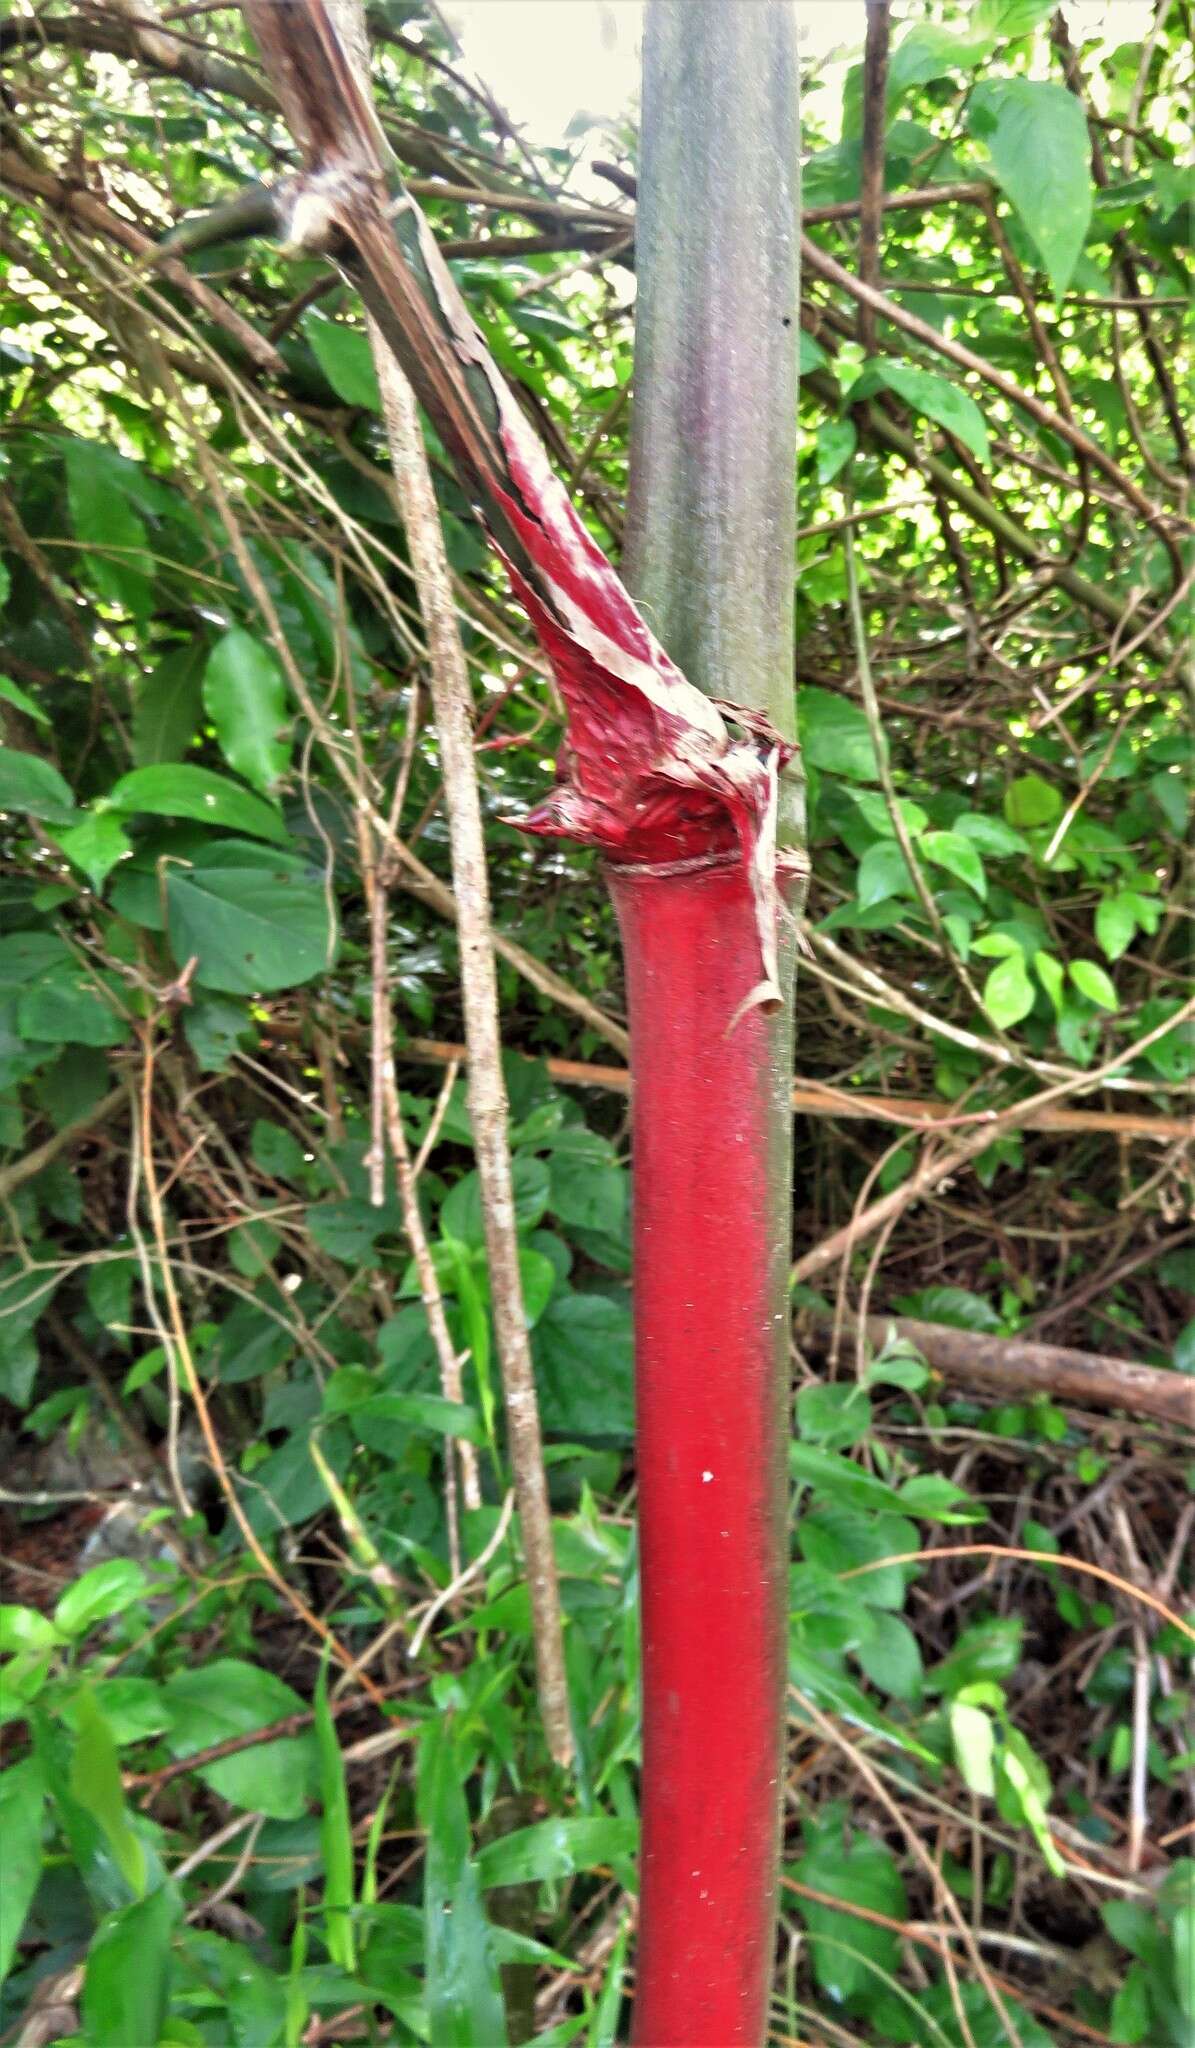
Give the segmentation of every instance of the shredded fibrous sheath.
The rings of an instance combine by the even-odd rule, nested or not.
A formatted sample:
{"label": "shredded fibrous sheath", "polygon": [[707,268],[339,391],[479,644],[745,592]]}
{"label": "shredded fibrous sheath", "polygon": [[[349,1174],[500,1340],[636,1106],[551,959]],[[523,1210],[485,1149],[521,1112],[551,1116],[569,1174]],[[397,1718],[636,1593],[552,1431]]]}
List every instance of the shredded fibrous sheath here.
{"label": "shredded fibrous sheath", "polygon": [[529,815],[516,821],[525,831],[591,844],[616,864],[659,867],[713,859],[742,860],[756,907],[762,976],[740,1007],[778,1000],[776,834],[779,774],[793,751],[763,716],[712,701],[687,680],[652,635],[613,567],[587,530],[485,346],[419,208],[401,186],[371,108],[360,94],[322,0],[247,0],[253,28],[284,68],[288,116],[304,147],[309,195],[290,189],[288,235],[293,246],[307,218],[357,286],[458,466],[552,669],[566,710],[567,732],[557,783]]}

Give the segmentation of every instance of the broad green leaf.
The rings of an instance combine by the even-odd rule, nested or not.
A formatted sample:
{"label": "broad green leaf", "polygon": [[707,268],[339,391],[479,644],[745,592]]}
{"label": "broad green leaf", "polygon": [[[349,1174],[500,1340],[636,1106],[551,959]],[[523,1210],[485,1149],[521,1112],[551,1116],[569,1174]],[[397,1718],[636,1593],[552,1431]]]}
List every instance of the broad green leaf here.
{"label": "broad green leaf", "polygon": [[[172,1722],[164,1740],[172,1756],[182,1758],[228,1738],[266,1727],[304,1709],[302,1699],[272,1672],[227,1656],[178,1671],[165,1681],[163,1691]],[[262,1743],[196,1768],[201,1780],[230,1804],[284,1821],[303,1815],[315,1788],[315,1748],[313,1738],[306,1734]]]}
{"label": "broad green leaf", "polygon": [[283,821],[273,806],[219,774],[188,763],[164,763],[135,769],[120,779],[109,794],[113,807],[133,813],[146,812],[171,818],[190,818],[212,826],[221,826],[256,839],[281,842],[287,837]]}
{"label": "broad green leaf", "polygon": [[993,1761],[995,1745],[994,1727],[990,1716],[980,1708],[955,1699],[949,1707],[949,1722],[956,1762],[965,1783],[972,1792],[984,1797],[993,1797],[995,1792]]}
{"label": "broad green leaf", "polygon": [[89,2048],[157,2048],[168,2008],[171,1972],[171,1940],[181,1909],[171,1888],[165,1886],[102,1919],[88,1951],[82,1997],[83,2036]]}
{"label": "broad green leaf", "polygon": [[914,411],[933,421],[958,439],[979,461],[987,463],[990,451],[986,424],[977,404],[959,385],[913,363],[895,362],[882,358],[870,361],[843,400],[848,404],[872,395],[879,389],[891,391]]}
{"label": "broad green leaf", "polygon": [[147,1882],[145,1849],[133,1829],[123,1793],[117,1747],[111,1731],[89,1688],[84,1689],[77,1702],[75,1715],[77,1734],[71,1765],[70,1792],[78,1804],[91,1815],[103,1833],[118,1869],[135,1897],[140,1898]]}
{"label": "broad green leaf", "polygon": [[1068,962],[1068,971],[1071,979],[1082,994],[1101,1008],[1114,1013],[1121,1005],[1114,984],[1105,970],[1096,963],[1085,959]]}
{"label": "broad green leaf", "polygon": [[915,886],[901,847],[895,839],[883,839],[875,843],[866,850],[860,863],[856,883],[856,897],[860,908],[864,909],[893,897],[914,897]]}
{"label": "broad green leaf", "polygon": [[473,1860],[464,1785],[467,1766],[451,1718],[426,1722],[420,1735],[417,1786],[417,1814],[427,1842],[424,1868],[425,1982],[432,2048],[505,2047],[508,2037],[498,1969],[485,1913],[478,1870]]}
{"label": "broad green leaf", "polygon": [[956,875],[981,899],[986,899],[987,885],[982,859],[969,839],[954,831],[929,831],[921,836],[918,849],[926,859]]}
{"label": "broad green leaf", "polygon": [[[473,1170],[454,1184],[441,1209],[440,1226],[444,1233],[465,1245],[482,1246],[485,1240],[479,1175]],[[547,1211],[550,1197],[549,1167],[541,1159],[525,1154],[515,1158],[511,1169],[516,1220],[522,1230],[532,1230]]]}
{"label": "broad green leaf", "polygon": [[1113,2000],[1109,2022],[1112,2039],[1126,2048],[1134,2048],[1145,2042],[1151,2019],[1151,2004],[1149,1994],[1149,1974],[1141,1962],[1133,1962]]}
{"label": "broad green leaf", "polygon": [[1023,855],[1029,852],[1029,844],[1022,834],[1000,819],[980,813],[965,812],[954,819],[951,829],[972,842],[981,852],[997,857]]}
{"label": "broad green leaf", "polygon": [[114,866],[134,849],[124,829],[119,816],[111,811],[84,812],[82,822],[70,830],[53,834],[56,841],[69,860],[86,874],[93,888],[99,891]]}
{"label": "broad green leaf", "polygon": [[635,1820],[595,1815],[575,1817],[557,1816],[486,1843],[477,1851],[476,1866],[483,1889],[565,1878],[602,1864],[630,1860],[636,1852],[638,1830]]}
{"label": "broad green leaf", "polygon": [[383,409],[369,338],[362,328],[353,328],[332,320],[312,310],[303,319],[303,331],[329,384],[340,399],[348,405],[364,407],[376,413]]}
{"label": "broad green leaf", "polygon": [[922,1659],[916,1636],[899,1616],[874,1608],[871,1612],[872,1632],[853,1652],[866,1677],[882,1691],[908,1704],[915,1704],[921,1696],[923,1673]]}
{"label": "broad green leaf", "polygon": [[73,1639],[81,1637],[100,1622],[122,1612],[145,1596],[149,1583],[144,1566],[132,1559],[114,1558],[91,1568],[63,1593],[54,1610],[54,1625],[63,1636]]}
{"label": "broad green leaf", "polygon": [[855,453],[858,438],[855,423],[849,418],[833,418],[826,421],[819,427],[817,435],[817,477],[819,485],[826,486],[836,478]]}
{"label": "broad green leaf", "polygon": [[[794,1894],[791,1905],[809,1931],[814,1973],[821,1991],[837,2003],[876,1987],[876,1970],[895,1977],[901,1969],[899,1939],[893,1929]],[[848,1846],[822,1837],[791,1869],[791,1875],[810,1890],[838,1899],[899,1924],[907,1917],[907,1901],[904,1886],[894,1858],[885,1844],[857,1834]]]}
{"label": "broad green leaf", "polygon": [[998,1029],[1007,1029],[1022,1020],[1034,1006],[1034,992],[1020,949],[1000,962],[987,977],[982,994],[983,1007]]}
{"label": "broad green leaf", "polygon": [[819,369],[828,368],[828,359],[825,352],[812,335],[803,328],[799,332],[798,351],[799,375],[804,376]]}
{"label": "broad green leaf", "polygon": [[1049,953],[1041,950],[1034,953],[1033,965],[1056,1013],[1060,1014],[1063,1006],[1064,972],[1062,964]]}
{"label": "broad green leaf", "polygon": [[533,1332],[533,1349],[544,1430],[567,1439],[602,1437],[628,1442],[633,1434],[632,1329],[628,1298],[557,1290]]}
{"label": "broad green leaf", "polygon": [[973,33],[994,39],[1011,39],[1023,37],[1052,16],[1056,10],[1056,0],[979,0],[970,21]]}
{"label": "broad green leaf", "polygon": [[26,752],[0,746],[0,812],[9,811],[23,812],[39,819],[71,817],[74,800],[69,787],[52,764]]}
{"label": "broad green leaf", "polygon": [[1081,102],[1064,85],[1023,77],[981,80],[972,93],[966,117],[970,133],[989,148],[998,178],[1033,241],[1056,296],[1067,290],[1082,250],[1092,211],[1091,149],[1086,116]]}
{"label": "broad green leaf", "polygon": [[1104,895],[1097,907],[1095,921],[1096,936],[1101,949],[1109,960],[1116,961],[1131,944],[1136,928],[1132,893],[1117,892]]}
{"label": "broad green leaf", "polygon": [[1028,774],[1013,781],[1005,792],[1003,800],[1004,815],[1010,826],[1021,828],[1029,828],[1052,824],[1061,816],[1063,805],[1062,796],[1055,787],[1036,774]]}
{"label": "broad green leaf", "polygon": [[166,876],[167,921],[172,948],[178,964],[197,958],[196,980],[205,987],[231,994],[250,995],[299,985],[328,970],[335,953],[336,929],[324,884],[309,874],[301,862],[280,854],[264,864],[246,859],[244,865],[231,865],[236,855],[234,841],[221,849],[221,862],[187,868],[169,867]]}
{"label": "broad green leaf", "polygon": [[0,674],[0,699],[9,703],[24,716],[43,726],[49,726],[51,721],[45,711],[22,689],[8,676]]}
{"label": "broad green leaf", "polygon": [[1185,1903],[1179,1906],[1174,1918],[1171,1929],[1174,1958],[1174,1982],[1179,2003],[1186,2018],[1195,2022],[1195,1904]]}
{"label": "broad green leaf", "polygon": [[98,443],[71,438],[66,451],[68,501],[75,535],[90,548],[89,567],[97,587],[106,598],[122,606],[142,624],[149,618],[153,602],[153,563],[147,551],[146,526],[132,505],[126,481],[134,466]]}
{"label": "broad green leaf", "polygon": [[818,1496],[853,1508],[901,1511],[902,1505],[899,1492],[846,1457],[802,1442],[791,1442],[788,1453],[790,1474],[796,1481],[810,1485]]}
{"label": "broad green leaf", "polygon": [[1006,1617],[995,1617],[971,1624],[963,1631],[951,1652],[927,1674],[927,1690],[953,1698],[980,1680],[1008,1678],[1016,1669],[1022,1654],[1024,1623],[1019,1614]]}
{"label": "broad green leaf", "polygon": [[181,760],[196,735],[202,708],[202,675],[205,644],[201,637],[166,652],[151,674],[143,678],[136,688],[133,715],[133,755],[138,768]]}
{"label": "broad green leaf", "polygon": [[806,763],[852,781],[875,782],[878,776],[872,739],[864,712],[857,703],[816,686],[801,686],[798,692],[798,716],[803,754]]}
{"label": "broad green leaf", "polygon": [[797,1395],[796,1409],[798,1427],[801,1437],[831,1451],[849,1448],[866,1436],[872,1420],[872,1404],[865,1390],[855,1381],[837,1383],[814,1383],[803,1387]]}
{"label": "broad green leaf", "polygon": [[40,1879],[43,1862],[42,1825],[45,1789],[40,1762],[31,1756],[0,1773],[0,1856],[3,1866],[3,1881],[0,1885],[0,1986],[10,1972],[25,1921]]}
{"label": "broad green leaf", "polygon": [[304,1148],[291,1131],[276,1123],[265,1119],[259,1119],[253,1124],[250,1136],[250,1155],[254,1164],[263,1172],[272,1177],[286,1181],[301,1180],[305,1169]]}
{"label": "broad green leaf", "polygon": [[972,69],[989,46],[986,38],[971,34],[961,35],[935,22],[916,22],[907,30],[893,50],[888,75],[888,99],[890,108],[913,86],[935,80],[951,71]]}
{"label": "broad green leaf", "polygon": [[327,1655],[321,1661],[315,1697],[315,1732],[321,1812],[320,1836],[324,1877],[324,1938],[332,1961],[351,1974],[356,1962],[353,1914],[355,1900],[353,1839],[344,1762],[327,1693]]}
{"label": "broad green leaf", "polygon": [[1164,772],[1151,777],[1148,787],[1151,795],[1161,811],[1172,833],[1180,838],[1185,834],[1189,817],[1190,803],[1188,791],[1181,780],[1172,773]]}
{"label": "broad green leaf", "polygon": [[44,976],[30,985],[22,994],[17,1009],[19,1031],[24,1038],[49,1044],[101,1047],[119,1044],[128,1032],[128,1019],[121,1009],[119,987],[110,976],[102,976],[88,966],[72,966]]}
{"label": "broad green leaf", "polygon": [[218,641],[208,657],[203,678],[203,701],[223,753],[230,766],[257,789],[268,793],[289,768],[291,719],[283,676],[273,649],[241,628],[233,628]]}

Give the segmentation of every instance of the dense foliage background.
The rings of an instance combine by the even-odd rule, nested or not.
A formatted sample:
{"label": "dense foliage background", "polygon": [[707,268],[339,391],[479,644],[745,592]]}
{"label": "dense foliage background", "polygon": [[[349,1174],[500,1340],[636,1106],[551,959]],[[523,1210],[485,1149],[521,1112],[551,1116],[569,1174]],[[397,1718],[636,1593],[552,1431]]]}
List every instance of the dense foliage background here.
{"label": "dense foliage background", "polygon": [[[626,1101],[606,1072],[625,1051],[613,917],[590,858],[526,844],[512,822],[550,780],[560,719],[523,621],[433,438],[429,440],[477,697],[476,758],[489,832],[526,1296],[548,1446],[577,1759],[566,1778],[543,1750],[488,1315],[479,1200],[456,1048],[462,1035],[441,780],[421,634],[359,308],[326,267],[238,234],[150,262],[167,230],[286,170],[289,144],[234,8],[46,3],[1,24],[0,851],[0,1383],[5,1419],[1,1649],[10,1762],[1,1777],[0,2032],[25,2044],[615,2041],[632,1984],[637,1725]],[[1034,0],[907,6],[892,23],[878,321],[857,292],[863,74],[805,84],[798,690],[815,872],[798,996],[799,1074],[823,1093],[797,1124],[790,1765],[774,2040],[824,2043],[1189,2042],[1195,2013],[1189,1693],[1193,1442],[1180,1425],[944,1381],[892,1320],[877,1345],[852,1334],[856,1312],[1065,1344],[1191,1374],[1189,730],[1183,687],[1191,561],[1182,342],[1189,288],[1190,8],[1162,0],[1144,39],[1120,45]],[[378,100],[390,137],[496,356],[603,545],[620,548],[632,382],[635,133],[611,131],[605,201],[577,195],[577,136],[533,151],[465,72],[435,9],[386,0],[370,10]],[[468,1405],[447,1406],[397,1197],[369,1202],[371,977],[356,816],[405,788],[389,953],[406,1126]],[[469,1581],[448,1600],[450,1440],[472,1447],[482,1504],[462,1512]]]}

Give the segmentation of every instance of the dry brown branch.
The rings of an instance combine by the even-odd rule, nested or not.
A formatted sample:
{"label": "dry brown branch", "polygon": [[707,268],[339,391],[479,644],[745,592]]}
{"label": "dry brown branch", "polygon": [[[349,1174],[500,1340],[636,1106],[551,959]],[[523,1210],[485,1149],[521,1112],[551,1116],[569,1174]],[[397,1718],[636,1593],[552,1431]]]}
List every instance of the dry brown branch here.
{"label": "dry brown branch", "polygon": [[[945,1377],[1004,1398],[1042,1393],[1057,1401],[1125,1411],[1195,1428],[1195,1380],[1175,1372],[1082,1350],[969,1331],[910,1318],[873,1314],[862,1319],[862,1330],[878,1352],[893,1334],[915,1346],[931,1367]],[[820,1312],[808,1312],[816,1332],[828,1326],[829,1318]],[[860,1320],[849,1314],[844,1318],[848,1329],[858,1330]]]}
{"label": "dry brown branch", "polygon": [[[493,1321],[504,1389],[509,1448],[530,1592],[540,1709],[549,1752],[560,1765],[568,1765],[573,1752],[558,1584],[536,1390],[520,1274],[496,973],[483,823],[473,750],[472,697],[438,508],[413,391],[374,321],[367,317],[388,435],[397,503],[402,517],[427,636],[431,693],[439,739],[457,906],[462,995],[469,1052],[469,1103],[483,1208]],[[330,9],[362,88],[369,92],[368,45],[360,0],[334,0]]]}

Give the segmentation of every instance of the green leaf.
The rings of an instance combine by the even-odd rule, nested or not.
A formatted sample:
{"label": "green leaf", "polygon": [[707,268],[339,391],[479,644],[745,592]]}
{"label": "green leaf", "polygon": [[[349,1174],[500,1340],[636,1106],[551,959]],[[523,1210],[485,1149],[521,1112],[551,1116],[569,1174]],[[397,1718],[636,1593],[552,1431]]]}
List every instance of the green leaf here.
{"label": "green leaf", "polygon": [[1094,962],[1082,959],[1068,963],[1068,971],[1071,979],[1082,994],[1101,1008],[1114,1013],[1120,1006],[1115,986],[1105,970]]}
{"label": "green leaf", "polygon": [[165,763],[134,769],[119,780],[110,793],[110,802],[118,809],[177,818],[191,818],[208,825],[224,827],[252,838],[280,842],[286,839],[286,829],[278,812],[269,804],[222,776],[189,763]]}
{"label": "green leaf", "polygon": [[83,2034],[88,2048],[158,2048],[168,2007],[171,1971],[171,1938],[181,1910],[174,1892],[165,1885],[147,1897],[108,1915],[100,1924],[88,1950],[82,1997]]}
{"label": "green leaf", "polygon": [[43,726],[49,727],[52,721],[36,702],[7,675],[0,674],[0,699],[9,703],[24,716]]}
{"label": "green leaf", "polygon": [[135,467],[98,443],[72,438],[66,450],[68,501],[75,535],[90,548],[87,564],[101,595],[126,609],[142,624],[149,618],[153,603],[153,564],[148,552],[145,525],[130,503],[126,480]]}
{"label": "green leaf", "polygon": [[[876,1987],[876,1971],[895,1977],[902,1968],[897,1934],[893,1929],[797,1895],[791,1904],[809,1931],[815,1980],[823,1993],[837,2003]],[[907,1916],[907,1897],[895,1860],[885,1845],[858,1834],[847,1848],[825,1835],[792,1867],[791,1874],[805,1887],[899,1923]]]}
{"label": "green leaf", "polygon": [[856,1659],[867,1678],[882,1691],[908,1704],[915,1704],[921,1696],[923,1673],[922,1659],[916,1636],[899,1616],[880,1610],[871,1611],[872,1633],[853,1651]]}
{"label": "green leaf", "polygon": [[868,847],[859,865],[856,883],[856,898],[861,910],[894,897],[912,898],[916,890],[902,848],[895,839],[882,839]]}
{"label": "green leaf", "polygon": [[204,640],[197,638],[167,652],[150,675],[142,679],[136,688],[133,715],[133,755],[138,768],[180,761],[195,737],[201,714]]}
{"label": "green leaf", "polygon": [[354,1850],[344,1763],[327,1694],[327,1654],[321,1660],[315,1698],[315,1731],[321,1811],[320,1836],[324,1877],[324,1936],[329,1955],[344,1970],[352,1974],[356,1966],[353,1918],[354,1900]]}
{"label": "green leaf", "polygon": [[227,842],[201,866],[166,869],[167,920],[172,949],[180,966],[193,957],[198,961],[196,980],[205,987],[231,994],[249,995],[296,986],[326,972],[334,958],[337,934],[325,887],[296,859],[279,853],[264,860],[251,847],[239,854],[236,842]]}
{"label": "green leaf", "polygon": [[596,1815],[575,1817],[557,1816],[486,1843],[477,1853],[476,1868],[484,1889],[567,1878],[605,1863],[631,1860],[636,1853],[638,1830],[635,1820]]}
{"label": "green leaf", "polygon": [[1083,105],[1067,88],[1059,84],[1021,77],[981,80],[972,93],[966,117],[971,134],[989,147],[997,176],[1034,243],[1056,296],[1068,289],[1082,250],[1092,211],[1090,140]]}
{"label": "green leaf", "polygon": [[810,1485],[818,1496],[856,1508],[900,1511],[902,1503],[898,1492],[844,1456],[799,1442],[789,1444],[789,1471],[794,1480]]}
{"label": "green leaf", "polygon": [[303,331],[329,384],[345,404],[363,407],[380,414],[383,408],[369,339],[364,330],[333,321],[313,310],[308,312],[302,321]]}
{"label": "green leaf", "polygon": [[995,40],[1021,38],[1029,33],[1056,12],[1056,0],[979,0],[972,19],[973,32]]}
{"label": "green leaf", "polygon": [[0,1840],[2,1844],[3,1882],[0,1886],[0,1986],[11,1969],[25,1921],[39,1883],[43,1864],[42,1825],[45,1789],[40,1762],[31,1756],[0,1774]]}
{"label": "green leaf", "polygon": [[[617,2048],[619,2020],[621,2009],[627,1952],[632,1922],[627,1916],[623,1921],[610,1954],[600,1995],[594,2009],[586,2041],[586,2048]],[[547,2042],[549,2036],[540,2036],[541,2045]]]}
{"label": "green leaf", "polygon": [[303,1147],[291,1131],[276,1123],[265,1119],[259,1119],[253,1124],[250,1136],[250,1155],[254,1165],[269,1176],[285,1181],[301,1180],[304,1174],[305,1160]]}
{"label": "green leaf", "polygon": [[1049,1774],[1018,1729],[1008,1728],[999,1754],[997,1767],[998,1777],[1011,1791],[1025,1823],[1029,1828],[1051,1873],[1058,1878],[1066,1877],[1066,1867],[1050,1833],[1047,1809],[1049,1790]]}
{"label": "green leaf", "polygon": [[144,1567],[132,1559],[114,1558],[91,1568],[63,1593],[54,1610],[54,1625],[63,1637],[79,1639],[100,1622],[120,1613],[144,1597],[149,1587]]}
{"label": "green leaf", "polygon": [[95,891],[101,890],[108,875],[118,862],[134,850],[118,816],[111,811],[85,812],[82,823],[68,831],[54,833],[57,843],[67,858],[84,872]]}
{"label": "green leaf", "polygon": [[1054,786],[1035,774],[1029,774],[1013,781],[1004,793],[1003,804],[1004,815],[1009,825],[1019,828],[1029,828],[1051,824],[1060,817],[1063,807],[1062,795]]}
{"label": "green leaf", "polygon": [[1063,1006],[1064,972],[1062,964],[1047,952],[1040,950],[1034,953],[1033,961],[1034,967],[1056,1014],[1060,1014]]}
{"label": "green leaf", "polygon": [[257,789],[267,793],[289,768],[291,720],[282,672],[272,648],[241,628],[232,628],[216,644],[207,660],[203,678],[203,701],[223,753],[230,766]]}
{"label": "green leaf", "polygon": [[985,1010],[998,1029],[1007,1029],[1022,1020],[1032,1008],[1035,996],[1020,950],[1001,961],[988,975],[981,998]]}
{"label": "green leaf", "polygon": [[432,2048],[476,2048],[479,2043],[505,2048],[508,2036],[497,1965],[485,1913],[477,1867],[472,1859],[469,1824],[464,1792],[465,1765],[451,1718],[426,1722],[420,1736],[417,1787],[417,1814],[427,1842],[424,1867],[425,1979]]}
{"label": "green leaf", "polygon": [[961,36],[935,22],[918,22],[908,29],[894,49],[889,70],[888,87],[889,106],[895,106],[907,91],[916,85],[932,81],[952,71],[973,68],[989,45],[986,38],[971,35]]}
{"label": "green leaf", "polygon": [[822,487],[829,485],[850,461],[856,450],[858,438],[855,422],[849,418],[833,418],[826,421],[819,427],[817,435],[817,482]]}
{"label": "green leaf", "polygon": [[1177,1909],[1172,1926],[1175,1989],[1181,2009],[1188,2020],[1195,2020],[1195,1904],[1184,1903]]}
{"label": "green leaf", "polygon": [[1181,838],[1186,832],[1190,806],[1188,792],[1180,778],[1168,771],[1153,775],[1148,784],[1149,791],[1174,835]]}
{"label": "green leaf", "polygon": [[70,1791],[77,1804],[92,1816],[104,1835],[120,1873],[136,1898],[143,1894],[146,1881],[146,1861],[144,1847],[133,1830],[123,1793],[117,1748],[113,1735],[89,1688],[84,1688],[78,1699],[75,1712],[77,1735],[71,1765]]}
{"label": "green leaf", "polygon": [[954,819],[952,830],[970,840],[981,852],[997,857],[1023,855],[1029,852],[1029,844],[1023,835],[1001,820],[981,813],[965,812]]}
{"label": "green leaf", "polygon": [[978,897],[985,900],[987,892],[986,876],[980,856],[969,839],[953,831],[929,831],[921,836],[918,850],[931,862],[948,870],[966,883]]}
{"label": "green leaf", "polygon": [[1112,2040],[1133,2048],[1145,2041],[1150,2023],[1149,1974],[1141,1962],[1133,1962],[1113,2000],[1109,2022]]}
{"label": "green leaf", "polygon": [[799,332],[798,353],[799,375],[804,376],[814,371],[828,367],[828,358],[818,342],[803,328]]}
{"label": "green leaf", "polygon": [[68,786],[56,769],[38,756],[0,746],[0,812],[9,811],[23,812],[38,819],[53,819],[72,815],[74,799]]}
{"label": "green leaf", "polygon": [[956,1762],[966,1785],[974,1794],[994,1798],[995,1786],[993,1767],[995,1740],[993,1723],[989,1715],[980,1708],[955,1699],[949,1707],[949,1724]]}
{"label": "green leaf", "polygon": [[869,362],[844,398],[845,405],[869,396],[879,389],[889,390],[898,396],[914,411],[933,421],[958,439],[981,462],[988,462],[990,451],[986,424],[977,404],[961,387],[915,364],[880,358]]}
{"label": "green leaf", "polygon": [[127,1034],[128,1020],[112,997],[116,995],[112,977],[101,977],[88,966],[72,966],[41,977],[22,993],[17,1012],[19,1030],[23,1038],[53,1044],[101,1047],[119,1044]]}
{"label": "green leaf", "polygon": [[631,1313],[628,1298],[566,1291],[555,1293],[534,1330],[533,1347],[545,1431],[568,1439],[603,1437],[626,1442],[633,1436],[632,1349]]}
{"label": "green leaf", "polygon": [[798,1426],[801,1436],[830,1450],[846,1449],[859,1442],[871,1426],[872,1406],[869,1396],[856,1382],[813,1384],[803,1387],[797,1395],[796,1408]]}
{"label": "green leaf", "polygon": [[[303,1710],[303,1700],[271,1672],[234,1658],[219,1658],[174,1673],[162,1687],[172,1722],[164,1740],[172,1756],[181,1759],[232,1736],[250,1733]],[[232,1805],[282,1820],[293,1820],[303,1815],[314,1790],[316,1753],[312,1738],[305,1734],[266,1742],[195,1768],[203,1783]]]}
{"label": "green leaf", "polygon": [[878,778],[874,748],[864,712],[857,703],[816,686],[801,686],[798,695],[798,714],[802,750],[806,763],[852,781],[875,782]]}

